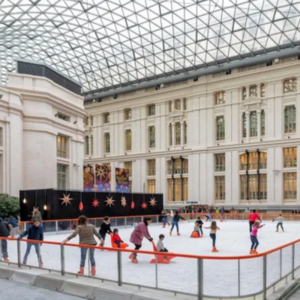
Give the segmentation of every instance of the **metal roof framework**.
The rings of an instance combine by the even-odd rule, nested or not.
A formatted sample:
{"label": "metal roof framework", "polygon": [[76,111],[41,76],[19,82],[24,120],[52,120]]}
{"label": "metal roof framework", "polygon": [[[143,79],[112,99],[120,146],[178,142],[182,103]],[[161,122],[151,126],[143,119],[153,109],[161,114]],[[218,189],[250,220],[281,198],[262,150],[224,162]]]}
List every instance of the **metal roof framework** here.
{"label": "metal roof framework", "polygon": [[15,71],[15,59],[24,59],[43,62],[82,84],[84,94],[88,100],[93,97],[126,91],[151,83],[163,82],[166,78],[170,79],[181,78],[185,75],[202,74],[210,68],[244,61],[248,63],[256,57],[276,53],[280,56],[284,52],[297,49],[300,41],[300,0],[88,0],[0,0],[0,82],[6,83],[6,73]]}

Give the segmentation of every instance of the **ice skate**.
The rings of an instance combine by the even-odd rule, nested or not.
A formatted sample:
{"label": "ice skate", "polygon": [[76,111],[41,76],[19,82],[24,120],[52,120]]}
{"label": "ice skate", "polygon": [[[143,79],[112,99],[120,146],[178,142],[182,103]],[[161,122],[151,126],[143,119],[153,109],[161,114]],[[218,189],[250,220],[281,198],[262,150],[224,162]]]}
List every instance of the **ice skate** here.
{"label": "ice skate", "polygon": [[278,228],[276,231],[277,232],[279,232]]}
{"label": "ice skate", "polygon": [[133,258],[132,261],[132,263],[137,264],[138,262],[139,261],[135,258]]}
{"label": "ice skate", "polygon": [[84,267],[80,267],[80,269],[77,274],[80,275],[84,275]]}
{"label": "ice skate", "polygon": [[219,252],[216,247],[213,247],[212,252]]}
{"label": "ice skate", "polygon": [[39,267],[42,268],[43,268],[43,263],[39,263]]}
{"label": "ice skate", "polygon": [[132,260],[134,256],[133,254],[134,253],[130,254],[129,259],[131,259]]}
{"label": "ice skate", "polygon": [[170,237],[172,235],[172,231],[170,231],[169,235],[170,233]]}
{"label": "ice skate", "polygon": [[162,228],[165,228],[167,226],[163,225]]}
{"label": "ice skate", "polygon": [[9,259],[8,258],[4,258],[4,262],[9,262]]}
{"label": "ice skate", "polygon": [[254,253],[252,254],[258,254],[257,250],[255,248],[253,251]]}
{"label": "ice skate", "polygon": [[96,275],[96,270],[95,266],[92,266],[91,269],[91,275],[94,276]]}
{"label": "ice skate", "polygon": [[249,254],[251,255],[255,254],[254,250],[252,249],[251,249]]}
{"label": "ice skate", "polygon": [[180,234],[181,233],[177,232],[177,236],[180,236]]}

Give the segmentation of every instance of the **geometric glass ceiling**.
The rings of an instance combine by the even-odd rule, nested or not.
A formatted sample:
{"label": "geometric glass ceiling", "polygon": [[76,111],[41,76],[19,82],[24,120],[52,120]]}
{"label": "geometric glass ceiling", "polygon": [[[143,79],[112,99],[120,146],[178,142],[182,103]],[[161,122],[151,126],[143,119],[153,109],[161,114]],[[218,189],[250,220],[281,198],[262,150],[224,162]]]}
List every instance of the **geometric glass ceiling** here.
{"label": "geometric glass ceiling", "polygon": [[299,45],[300,39],[299,23],[300,19],[300,0],[212,0],[208,1],[194,0],[168,0],[164,1],[138,0],[87,0],[83,1],[73,0],[0,0],[0,81],[5,84],[7,72],[15,71],[15,59],[20,58],[44,63],[81,83],[86,94],[104,91],[210,66],[212,64],[227,62]]}

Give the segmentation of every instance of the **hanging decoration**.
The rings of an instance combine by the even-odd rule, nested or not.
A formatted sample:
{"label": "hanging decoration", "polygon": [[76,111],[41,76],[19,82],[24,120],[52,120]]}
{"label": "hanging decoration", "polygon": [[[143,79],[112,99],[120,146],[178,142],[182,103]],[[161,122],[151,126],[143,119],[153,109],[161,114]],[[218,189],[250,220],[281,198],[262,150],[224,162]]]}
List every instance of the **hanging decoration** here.
{"label": "hanging decoration", "polygon": [[80,197],[79,210],[82,211],[83,209],[82,195],[82,193],[80,193]]}
{"label": "hanging decoration", "polygon": [[70,198],[70,194],[66,195],[68,193],[64,194],[63,193],[63,198],[61,198],[59,199],[63,201],[62,202],[61,205],[66,204],[66,207],[69,203],[71,206],[71,200],[72,202],[73,198]]}
{"label": "hanging decoration", "polygon": [[130,207],[132,208],[130,209],[134,209],[135,208],[135,204],[133,200],[133,195],[132,193],[132,198]]}
{"label": "hanging decoration", "polygon": [[153,196],[152,199],[151,197],[149,202],[151,207],[152,205],[152,207],[156,206],[156,202],[157,202]]}
{"label": "hanging decoration", "polygon": [[141,206],[142,209],[147,209],[147,203],[145,202],[143,202]]}
{"label": "hanging decoration", "polygon": [[99,205],[99,201],[96,199],[94,199],[92,203],[93,208],[94,207],[98,207]]}
{"label": "hanging decoration", "polygon": [[122,196],[121,199],[121,205],[124,207],[127,205],[125,196]]}
{"label": "hanging decoration", "polygon": [[106,206],[112,207],[110,206],[114,205],[114,201],[117,201],[112,199],[114,198],[112,197],[107,197],[107,200],[104,202],[106,202]]}

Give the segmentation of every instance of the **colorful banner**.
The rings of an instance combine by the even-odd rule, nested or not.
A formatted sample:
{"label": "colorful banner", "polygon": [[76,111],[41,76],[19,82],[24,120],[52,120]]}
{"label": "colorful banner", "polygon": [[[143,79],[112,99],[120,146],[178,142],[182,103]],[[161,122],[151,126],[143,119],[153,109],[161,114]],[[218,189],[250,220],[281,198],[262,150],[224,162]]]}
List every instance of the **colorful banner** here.
{"label": "colorful banner", "polygon": [[109,164],[99,165],[96,164],[95,168],[96,178],[96,185],[97,191],[101,192],[111,191],[111,168]]}
{"label": "colorful banner", "polygon": [[128,169],[116,168],[115,171],[116,188],[116,192],[127,193],[129,192],[129,171]]}
{"label": "colorful banner", "polygon": [[94,170],[93,166],[89,165],[83,167],[83,187],[84,191],[92,191],[94,187]]}

